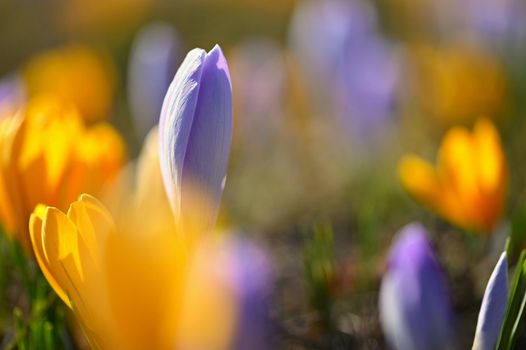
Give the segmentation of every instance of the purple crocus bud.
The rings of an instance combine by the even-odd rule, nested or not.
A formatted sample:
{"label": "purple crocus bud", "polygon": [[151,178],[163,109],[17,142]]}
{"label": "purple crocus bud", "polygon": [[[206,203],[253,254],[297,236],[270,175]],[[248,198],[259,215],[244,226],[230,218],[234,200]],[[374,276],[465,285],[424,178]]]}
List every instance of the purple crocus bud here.
{"label": "purple crocus bud", "polygon": [[133,117],[138,135],[143,139],[152,127],[157,124],[164,97],[179,64],[181,47],[178,35],[170,25],[163,23],[153,23],[141,30],[135,39],[131,50],[128,74],[128,99],[131,113]]}
{"label": "purple crocus bud", "polygon": [[451,347],[452,329],[452,316],[451,305],[442,271],[431,246],[425,229],[419,223],[413,223],[404,227],[398,234],[394,245],[391,249],[387,270],[383,278],[380,291],[379,302],[380,320],[388,345],[394,350],[445,349]]}
{"label": "purple crocus bud", "polygon": [[508,294],[508,271],[506,253],[503,252],[489,279],[482,302],[477,324],[473,347],[472,350],[490,350],[494,349],[504,318],[507,306]]}
{"label": "purple crocus bud", "polygon": [[216,45],[210,52],[199,49],[194,49],[188,53],[169,88],[162,107],[159,127],[160,143],[160,159],[162,175],[169,200],[177,222],[185,226],[190,225],[193,229],[197,223],[199,232],[209,230],[215,223],[223,190],[232,137],[232,88],[227,62],[220,47]]}

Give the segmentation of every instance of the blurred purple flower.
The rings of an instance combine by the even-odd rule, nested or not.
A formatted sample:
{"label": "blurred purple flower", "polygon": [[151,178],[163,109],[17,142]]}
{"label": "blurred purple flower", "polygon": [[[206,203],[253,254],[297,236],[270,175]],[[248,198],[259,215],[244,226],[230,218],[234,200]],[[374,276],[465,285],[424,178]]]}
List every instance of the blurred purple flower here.
{"label": "blurred purple flower", "polygon": [[279,128],[284,108],[285,82],[285,58],[278,46],[272,41],[259,39],[248,41],[237,47],[231,60],[232,79],[236,88],[234,95],[234,105],[238,119],[236,125],[242,136],[248,140],[247,146],[253,144],[255,140],[261,140],[265,143],[269,143],[269,137]]}
{"label": "blurred purple flower", "polygon": [[441,349],[446,349],[451,346],[452,330],[452,313],[450,301],[442,271],[436,258],[424,228],[419,223],[413,223],[404,227],[398,234],[394,245],[391,250],[387,270],[383,278],[380,291],[379,302],[380,319],[387,342],[391,348],[396,350]]}
{"label": "blurred purple flower", "polygon": [[162,23],[153,23],[142,29],[136,37],[131,50],[128,75],[128,99],[131,113],[134,119],[137,132],[141,139],[145,137],[150,129],[158,123],[161,108],[165,94],[180,62],[181,46],[178,35],[170,25]]}
{"label": "blurred purple flower", "polygon": [[503,252],[491,275],[486,288],[480,309],[473,346],[473,350],[490,350],[494,349],[506,311],[508,296],[508,271],[506,253]]}
{"label": "blurred purple flower", "polygon": [[[194,49],[188,53],[170,86],[163,103],[159,125],[161,170],[168,198],[178,222],[199,214],[200,225],[205,229],[210,229],[215,223],[223,190],[232,136],[232,87],[227,62],[220,47],[216,45],[210,52],[199,49]],[[206,197],[206,208],[196,208],[202,201],[195,202],[195,195]]]}
{"label": "blurred purple flower", "polygon": [[12,113],[18,109],[25,101],[25,90],[24,85],[19,75],[15,73],[11,73],[0,80],[0,119],[10,113]]}
{"label": "blurred purple flower", "polygon": [[269,316],[269,304],[273,287],[273,273],[270,261],[262,248],[245,238],[233,236],[227,239],[227,252],[231,258],[232,280],[232,287],[237,298],[238,310],[237,326],[231,349],[240,350],[248,349],[255,350],[265,350],[271,348],[272,325]]}
{"label": "blurred purple flower", "polygon": [[499,48],[512,42],[516,43],[526,38],[526,23],[524,20],[526,13],[526,3],[521,0],[467,0],[459,2],[454,1],[446,3],[440,0],[433,0],[429,9],[443,34],[450,37],[451,40],[458,41],[459,37],[470,41],[474,41],[478,44],[494,48]]}
{"label": "blurred purple flower", "polygon": [[468,11],[463,12],[467,18],[468,23],[481,34],[493,38],[502,38],[509,34],[515,21],[511,21],[515,18],[515,11],[516,4],[515,0],[467,0],[465,3]]}
{"label": "blurred purple flower", "polygon": [[399,67],[397,55],[389,43],[382,38],[377,28],[376,12],[372,4],[358,0],[347,1],[330,0],[317,2],[308,1],[301,4],[297,9],[292,19],[290,37],[292,47],[302,68],[310,83],[313,96],[319,97],[317,103],[322,105],[322,111],[327,107],[341,117],[343,121],[356,136],[364,138],[378,131],[392,115],[395,102]]}

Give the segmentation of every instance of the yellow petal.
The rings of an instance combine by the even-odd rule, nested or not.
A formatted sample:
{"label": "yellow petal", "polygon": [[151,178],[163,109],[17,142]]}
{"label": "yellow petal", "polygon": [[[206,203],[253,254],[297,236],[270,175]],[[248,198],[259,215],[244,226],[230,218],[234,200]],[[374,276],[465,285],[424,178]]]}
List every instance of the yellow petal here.
{"label": "yellow petal", "polygon": [[224,350],[232,348],[230,342],[234,333],[238,314],[237,301],[232,285],[228,285],[232,282],[231,270],[233,263],[221,244],[207,242],[199,247],[196,255],[188,272],[183,295],[180,322],[177,329],[177,348],[186,349],[211,349]]}
{"label": "yellow petal", "polygon": [[135,187],[128,191],[133,193],[133,201],[136,208],[147,216],[153,218],[158,217],[158,222],[162,222],[172,216],[170,206],[163,182],[160,166],[159,153],[159,141],[157,128],[153,128],[149,133],[146,139],[141,153],[137,162],[137,178]]}
{"label": "yellow petal", "polygon": [[171,229],[173,225],[173,217],[164,218],[164,224],[157,222],[152,227],[140,217],[140,213],[128,212],[129,225],[119,227],[119,232],[108,237],[103,265],[109,299],[109,303],[115,329],[114,339],[122,348],[133,349],[142,349],[147,348],[164,349],[173,348],[176,327],[179,315],[180,288],[183,271],[186,265],[183,256],[179,255],[175,232]]}
{"label": "yellow petal", "polygon": [[25,215],[25,206],[22,199],[22,193],[20,193],[19,176],[16,169],[13,165],[19,151],[19,144],[20,134],[23,133],[23,119],[19,114],[0,121],[0,216],[5,229],[7,230],[8,234],[17,234],[20,229],[26,232],[27,225],[27,221],[19,219]]}
{"label": "yellow petal", "polygon": [[485,193],[491,193],[496,190],[504,184],[505,178],[506,167],[499,136],[493,124],[487,119],[481,119],[476,123],[474,133],[477,146],[479,184]]}
{"label": "yellow petal", "polygon": [[76,227],[78,235],[78,246],[80,265],[91,270],[98,269],[100,264],[102,246],[105,242],[108,235],[112,233],[115,229],[113,221],[110,214],[98,200],[91,196],[86,194],[82,194],[77,202],[72,203],[68,211],[67,215]]}
{"label": "yellow petal", "polygon": [[56,279],[51,270],[50,265],[46,257],[43,246],[42,231],[42,225],[47,207],[43,205],[38,205],[30,218],[29,229],[31,241],[36,259],[44,275],[53,289],[62,300],[71,308],[71,304],[66,292]]}
{"label": "yellow petal", "polygon": [[467,206],[473,197],[478,195],[477,176],[477,169],[474,157],[475,146],[472,137],[468,131],[464,128],[456,127],[447,132],[439,151],[437,169],[447,186],[458,194],[458,199]]}
{"label": "yellow petal", "polygon": [[413,155],[409,155],[404,157],[400,162],[398,170],[402,184],[410,194],[423,203],[432,208],[436,209],[440,206],[442,186],[434,168],[430,164],[419,158]]}
{"label": "yellow petal", "polygon": [[83,278],[83,273],[78,251],[77,234],[76,228],[69,218],[63,213],[56,208],[48,207],[45,214],[42,226],[42,239],[44,256],[48,263],[51,273],[62,288],[74,304],[80,304],[80,291],[76,287],[80,285]]}

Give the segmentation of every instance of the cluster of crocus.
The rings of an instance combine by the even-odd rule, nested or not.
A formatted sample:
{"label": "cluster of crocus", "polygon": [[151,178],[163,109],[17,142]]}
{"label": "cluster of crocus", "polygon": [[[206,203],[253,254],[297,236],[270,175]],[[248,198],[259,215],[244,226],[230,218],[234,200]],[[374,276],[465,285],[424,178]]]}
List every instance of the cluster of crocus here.
{"label": "cluster of crocus", "polygon": [[125,160],[125,149],[123,141],[114,129],[108,124],[103,122],[86,127],[81,116],[73,106],[50,97],[42,96],[33,99],[17,113],[7,116],[0,121],[0,145],[2,152],[0,163],[0,217],[6,231],[18,239],[25,248],[29,248],[28,221],[31,213],[37,204],[44,203],[64,210],[80,194],[84,192],[99,194],[105,185],[114,179]]}
{"label": "cluster of crocus", "polygon": [[236,327],[238,316],[243,322],[245,310],[256,310],[262,320],[255,329],[246,330],[263,338],[264,316],[259,305],[264,302],[266,281],[251,280],[254,274],[265,279],[270,278],[268,264],[258,249],[243,241],[216,239],[206,233],[213,229],[223,188],[231,140],[232,126],[231,84],[226,59],[218,46],[207,52],[195,48],[186,57],[167,92],[162,109],[159,128],[151,131],[138,162],[135,184],[124,179],[105,200],[106,205],[89,195],[81,195],[65,212],[50,206],[38,206],[31,217],[30,228],[33,247],[38,262],[45,276],[62,300],[74,311],[92,346],[104,349],[122,348],[129,349],[221,349],[242,348],[251,342]]}
{"label": "cluster of crocus", "polygon": [[295,12],[292,20],[290,34],[291,46],[313,90],[314,99],[321,97],[322,101],[315,101],[332,109],[341,119],[343,126],[363,141],[380,130],[393,115],[396,98],[399,70],[399,59],[394,49],[381,35],[374,6],[370,2],[359,0],[346,1],[336,0],[327,1],[308,1],[301,4]]}
{"label": "cluster of crocus", "polygon": [[[379,307],[381,324],[389,346],[394,350],[441,349],[450,349],[455,347],[454,317],[445,277],[435,256],[425,229],[419,224],[413,223],[402,229],[398,235],[390,254],[387,270],[383,278],[380,293]],[[489,350],[494,349],[503,321],[508,301],[508,282],[506,253],[502,253],[486,287],[479,314],[473,346],[473,350]]]}
{"label": "cluster of crocus", "polygon": [[399,168],[400,177],[403,185],[412,196],[431,210],[443,217],[452,223],[468,230],[473,230],[483,233],[491,233],[501,218],[505,201],[505,195],[507,180],[507,168],[498,133],[492,123],[486,119],[480,119],[475,126],[472,133],[463,127],[455,127],[448,131],[443,140],[439,153],[436,168],[413,154],[402,159]]}

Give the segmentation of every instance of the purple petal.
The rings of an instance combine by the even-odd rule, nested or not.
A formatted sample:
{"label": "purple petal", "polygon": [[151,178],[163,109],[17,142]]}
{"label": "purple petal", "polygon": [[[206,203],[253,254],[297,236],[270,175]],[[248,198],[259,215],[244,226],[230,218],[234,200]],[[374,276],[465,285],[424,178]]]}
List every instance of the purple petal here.
{"label": "purple petal", "polygon": [[195,113],[199,92],[199,85],[201,79],[203,64],[207,53],[201,49],[194,49],[188,53],[170,85],[162,106],[159,125],[160,145],[160,159],[162,175],[169,200],[175,213],[180,212],[181,200],[181,187],[184,161]]}
{"label": "purple petal", "polygon": [[233,290],[235,291],[238,303],[238,324],[231,348],[239,350],[245,349],[262,350],[271,348],[269,337],[271,333],[271,324],[268,312],[268,303],[272,292],[273,278],[271,263],[263,249],[249,240],[239,237],[232,237],[227,240],[228,246],[228,252],[231,257],[231,267],[233,271]]}
{"label": "purple petal", "polygon": [[496,343],[505,314],[507,306],[508,294],[508,271],[506,253],[503,252],[492,273],[489,280],[485,291],[480,310],[477,325],[474,341],[473,350],[492,350]]}
{"label": "purple petal", "polygon": [[410,224],[401,230],[391,251],[387,271],[383,278],[380,293],[379,307],[380,311],[380,319],[387,341],[391,348],[399,350],[424,349],[444,349],[451,343],[452,327],[451,306],[444,279],[440,266],[436,259],[424,228],[419,224]]}
{"label": "purple petal", "polygon": [[[224,182],[230,149],[232,134],[232,89],[227,62],[220,48],[216,45],[208,54],[198,48],[190,52],[177,73],[169,89],[163,105],[160,124],[161,166],[166,189],[173,209],[177,218],[181,220],[194,217],[199,214],[199,227],[210,228],[215,223]],[[203,203],[202,198],[196,200],[195,195],[205,197],[206,208],[195,206]]]}
{"label": "purple petal", "polygon": [[131,114],[134,118],[136,128],[141,140],[158,121],[164,97],[180,61],[179,54],[181,46],[176,32],[170,25],[163,23],[155,23],[147,26],[137,35],[131,51],[129,71],[128,96]]}

